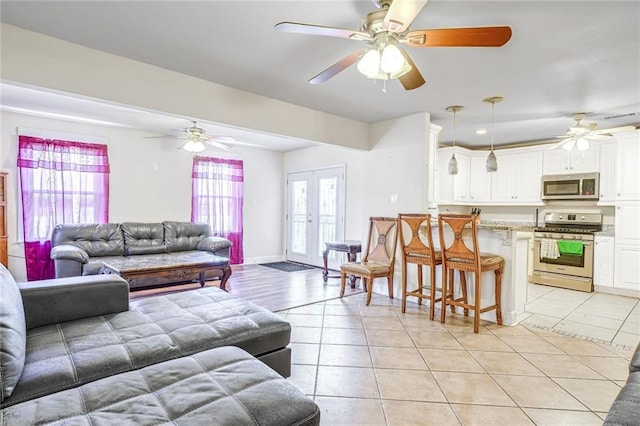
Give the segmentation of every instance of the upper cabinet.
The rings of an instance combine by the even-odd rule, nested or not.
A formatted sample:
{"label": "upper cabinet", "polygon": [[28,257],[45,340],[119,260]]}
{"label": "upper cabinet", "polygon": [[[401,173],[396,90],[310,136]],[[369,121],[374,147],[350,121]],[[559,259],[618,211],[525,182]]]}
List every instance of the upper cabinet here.
{"label": "upper cabinet", "polygon": [[456,156],[459,170],[457,175],[448,175],[448,166],[452,153],[452,148],[440,148],[438,152],[438,180],[437,187],[439,204],[463,204],[467,205],[498,204],[525,204],[532,205],[541,204],[540,193],[540,186],[542,170],[542,153],[539,149],[525,148],[508,149],[495,151],[498,163],[498,172],[486,172],[486,165],[487,151],[472,151],[461,148],[456,148]]}
{"label": "upper cabinet", "polygon": [[493,174],[492,181],[492,201],[502,204],[537,204],[541,203],[541,195],[542,153],[538,150],[528,150],[518,151],[514,150],[499,150],[496,152],[498,163],[498,171]]}
{"label": "upper cabinet", "polygon": [[470,160],[469,195],[469,199],[471,203],[486,203],[492,201],[491,194],[492,185],[491,185],[493,173],[486,172],[486,160],[488,153],[484,151],[482,154],[476,153],[472,154]]}
{"label": "upper cabinet", "polygon": [[568,152],[563,149],[545,150],[543,156],[543,174],[566,174],[596,172],[599,170],[599,158],[597,146],[584,151],[573,150]]}
{"label": "upper cabinet", "polygon": [[600,178],[600,192],[598,202],[599,205],[613,205],[617,198],[617,143],[615,141],[603,143],[599,146],[600,152],[599,166]]}
{"label": "upper cabinet", "polygon": [[445,204],[541,205],[541,177],[546,174],[600,173],[600,187],[598,205],[615,205],[619,202],[640,201],[640,130],[623,133],[616,133],[614,139],[592,144],[589,150],[568,152],[562,149],[549,150],[547,145],[501,149],[495,151],[498,164],[498,172],[488,173],[485,169],[487,151],[475,151],[457,147],[455,152],[458,162],[459,171],[457,175],[448,175],[448,164],[453,151],[452,147],[438,149],[437,178],[438,203]]}
{"label": "upper cabinet", "polygon": [[639,201],[640,199],[640,160],[640,131],[637,130],[632,132],[616,134],[617,144],[617,178],[616,176],[617,188],[616,197],[618,201]]}

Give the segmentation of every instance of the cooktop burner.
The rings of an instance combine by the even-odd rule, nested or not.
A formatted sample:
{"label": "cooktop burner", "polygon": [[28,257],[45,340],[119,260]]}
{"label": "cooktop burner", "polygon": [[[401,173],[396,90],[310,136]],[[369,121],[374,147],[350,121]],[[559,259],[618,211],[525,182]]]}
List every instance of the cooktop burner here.
{"label": "cooktop burner", "polygon": [[545,214],[544,219],[545,219],[544,226],[535,228],[535,232],[574,234],[592,234],[602,230],[602,214],[589,212],[585,213],[550,212]]}
{"label": "cooktop burner", "polygon": [[538,227],[533,230],[537,232],[542,232],[553,233],[551,232],[560,233],[566,233],[587,234],[591,234],[599,231],[602,229],[594,228],[582,228],[560,227]]}

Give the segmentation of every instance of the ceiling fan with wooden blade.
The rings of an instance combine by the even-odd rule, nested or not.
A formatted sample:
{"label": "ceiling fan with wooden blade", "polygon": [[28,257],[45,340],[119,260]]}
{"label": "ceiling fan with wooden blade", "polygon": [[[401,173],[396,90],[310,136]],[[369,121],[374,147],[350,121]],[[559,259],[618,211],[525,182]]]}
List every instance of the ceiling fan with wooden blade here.
{"label": "ceiling fan with wooden blade", "polygon": [[566,134],[555,137],[563,139],[552,145],[549,150],[560,148],[570,152],[574,147],[581,151],[589,149],[590,143],[592,141],[611,139],[614,133],[634,130],[636,126],[627,126],[605,129],[597,130],[597,123],[585,123],[581,122],[586,118],[586,113],[577,113],[572,116],[575,122],[573,126],[568,128]]}
{"label": "ceiling fan with wooden blade", "polygon": [[350,39],[364,42],[367,46],[351,53],[309,80],[311,84],[323,83],[357,62],[359,71],[369,78],[386,80],[398,78],[406,90],[413,90],[423,85],[425,80],[407,51],[398,45],[406,45],[410,47],[501,47],[510,40],[512,32],[510,27],[504,26],[410,30],[411,24],[426,4],[428,0],[372,0],[380,8],[368,14],[363,20],[360,30],[355,30],[286,21],[274,25],[277,30],[285,32],[334,37]]}
{"label": "ceiling fan with wooden blade", "polygon": [[207,135],[205,130],[197,126],[197,121],[191,121],[192,125],[184,128],[175,135],[152,136],[145,138],[180,139],[184,139],[185,141],[181,146],[182,149],[192,152],[200,152],[207,148],[203,144],[206,144],[221,150],[227,150],[231,147],[226,143],[234,142],[235,138],[229,136]]}

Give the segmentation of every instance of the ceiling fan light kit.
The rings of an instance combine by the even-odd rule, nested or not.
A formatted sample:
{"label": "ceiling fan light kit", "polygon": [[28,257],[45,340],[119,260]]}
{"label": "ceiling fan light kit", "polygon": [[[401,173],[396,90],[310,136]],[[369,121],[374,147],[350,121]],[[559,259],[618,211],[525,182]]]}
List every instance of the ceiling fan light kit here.
{"label": "ceiling fan light kit", "polygon": [[448,112],[453,112],[453,153],[448,165],[448,171],[449,175],[458,175],[458,164],[457,160],[455,156],[456,136],[456,113],[463,110],[465,108],[462,106],[450,106],[445,108]]}
{"label": "ceiling fan light kit", "polygon": [[510,40],[512,33],[509,26],[491,27],[458,28],[410,30],[410,26],[428,0],[373,0],[379,9],[367,14],[364,19],[360,30],[353,30],[286,21],[275,25],[276,30],[287,32],[343,38],[364,42],[370,46],[351,53],[308,81],[312,84],[323,83],[357,62],[357,70],[368,78],[385,80],[398,79],[405,90],[413,90],[423,85],[425,80],[406,50],[397,46],[403,43],[411,47],[501,47]]}
{"label": "ceiling fan light kit", "polygon": [[206,148],[203,142],[200,141],[196,139],[188,139],[182,147],[182,149],[188,152],[194,153],[198,153],[204,151]]}
{"label": "ceiling fan light kit", "polygon": [[568,152],[572,151],[574,147],[579,151],[589,150],[591,141],[612,139],[614,133],[634,130],[636,126],[626,126],[608,129],[596,130],[597,123],[582,123],[586,116],[586,113],[576,113],[572,116],[576,123],[566,131],[565,135],[557,136],[557,138],[563,139],[549,148],[550,150],[560,148]]}
{"label": "ceiling fan light kit", "polygon": [[205,130],[197,126],[197,121],[191,121],[192,125],[184,128],[178,135],[169,135],[145,137],[146,138],[164,138],[162,139],[173,138],[182,139],[187,141],[180,147],[185,151],[193,153],[198,153],[203,152],[207,148],[206,144],[221,150],[228,150],[230,147],[225,143],[235,142],[235,138],[228,136],[211,136],[206,134]]}
{"label": "ceiling fan light kit", "polygon": [[491,124],[491,149],[486,161],[486,172],[496,172],[498,169],[497,158],[494,152],[494,115],[495,103],[501,102],[504,98],[500,96],[493,96],[484,99],[483,102],[487,103],[491,103],[492,107]]}

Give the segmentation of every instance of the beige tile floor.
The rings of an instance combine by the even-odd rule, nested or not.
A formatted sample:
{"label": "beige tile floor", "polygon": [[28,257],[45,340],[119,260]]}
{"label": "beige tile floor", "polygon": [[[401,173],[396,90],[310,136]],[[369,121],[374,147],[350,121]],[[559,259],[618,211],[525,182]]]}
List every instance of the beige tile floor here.
{"label": "beige tile floor", "polygon": [[523,321],[527,325],[547,329],[563,334],[579,336],[593,340],[633,348],[640,342],[640,302],[638,298],[626,297],[600,293],[588,293],[529,283],[528,288],[526,311],[531,315]]}
{"label": "beige tile floor", "polygon": [[289,380],[318,403],[321,410],[321,425],[330,425],[601,425],[612,402],[626,378],[628,364],[632,351],[621,346],[567,336],[540,328],[521,325],[510,327],[483,322],[479,334],[473,334],[472,322],[461,316],[449,316],[445,324],[429,320],[428,310],[410,302],[404,315],[400,312],[399,301],[375,294],[370,306],[365,305],[364,295],[360,294],[278,312],[292,323],[292,374]]}

